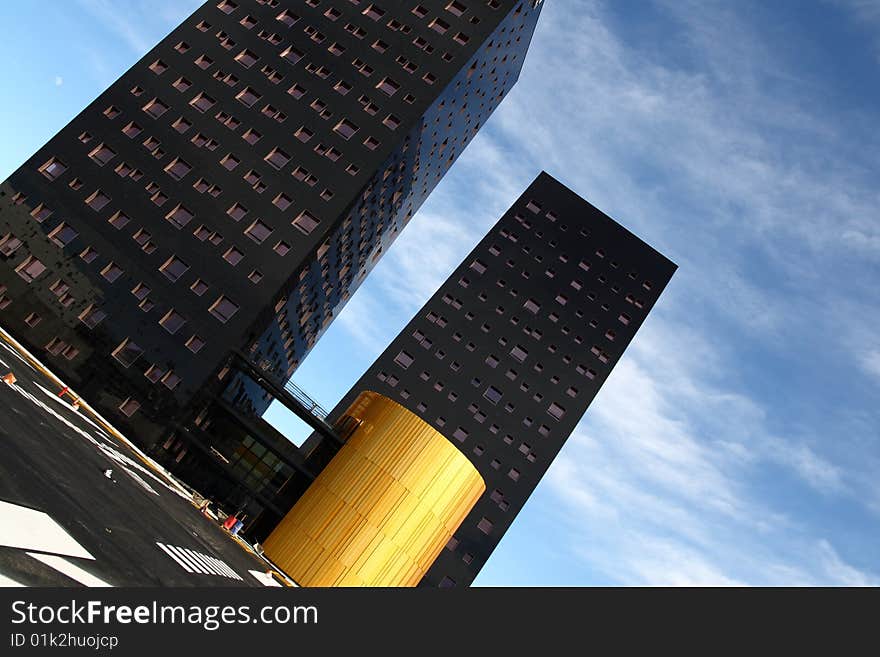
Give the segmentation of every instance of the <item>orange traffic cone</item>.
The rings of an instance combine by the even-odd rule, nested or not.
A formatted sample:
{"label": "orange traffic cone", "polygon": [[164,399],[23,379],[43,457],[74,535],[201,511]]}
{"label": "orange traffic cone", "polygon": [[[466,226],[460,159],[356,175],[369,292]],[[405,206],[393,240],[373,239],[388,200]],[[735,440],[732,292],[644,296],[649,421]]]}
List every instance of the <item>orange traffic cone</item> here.
{"label": "orange traffic cone", "polygon": [[80,407],[80,405],[79,400],[75,400],[72,405],[72,409],[77,412],[79,411]]}
{"label": "orange traffic cone", "polygon": [[2,377],[3,382],[9,385],[11,385],[15,384],[17,380],[15,376],[11,371]]}

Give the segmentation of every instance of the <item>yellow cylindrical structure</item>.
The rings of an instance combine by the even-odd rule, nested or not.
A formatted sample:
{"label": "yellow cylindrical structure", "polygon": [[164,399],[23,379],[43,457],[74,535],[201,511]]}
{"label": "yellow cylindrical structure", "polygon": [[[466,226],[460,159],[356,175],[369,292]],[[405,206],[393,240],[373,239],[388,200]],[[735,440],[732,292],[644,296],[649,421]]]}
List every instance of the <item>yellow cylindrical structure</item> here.
{"label": "yellow cylindrical structure", "polygon": [[363,392],[346,413],[360,422],[348,440],[263,544],[265,553],[301,586],[416,586],[486,488],[477,470],[455,446],[423,420],[395,402],[375,392]]}

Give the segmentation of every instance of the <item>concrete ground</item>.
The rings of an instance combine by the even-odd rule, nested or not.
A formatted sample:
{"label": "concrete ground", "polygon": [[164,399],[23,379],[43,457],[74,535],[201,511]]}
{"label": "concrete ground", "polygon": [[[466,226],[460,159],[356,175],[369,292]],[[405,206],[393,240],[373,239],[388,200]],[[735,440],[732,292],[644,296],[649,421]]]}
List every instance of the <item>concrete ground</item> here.
{"label": "concrete ground", "polygon": [[71,396],[57,397],[61,384],[0,334],[0,377],[12,372],[17,382],[11,385],[0,381],[0,586],[255,586],[276,585],[266,574],[268,564],[231,537],[215,521],[201,515],[186,490],[140,455],[107,425],[84,409],[74,410]]}

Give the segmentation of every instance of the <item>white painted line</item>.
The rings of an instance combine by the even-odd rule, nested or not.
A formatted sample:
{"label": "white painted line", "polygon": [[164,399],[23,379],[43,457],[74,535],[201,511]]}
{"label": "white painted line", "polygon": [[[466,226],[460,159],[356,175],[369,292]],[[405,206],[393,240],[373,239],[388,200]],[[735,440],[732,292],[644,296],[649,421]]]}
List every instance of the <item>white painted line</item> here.
{"label": "white painted line", "polygon": [[201,566],[207,570],[209,574],[218,575],[223,575],[222,573],[217,571],[216,567],[212,566],[201,554],[196,551],[189,549],[183,548],[191,558],[198,562]]}
{"label": "white painted line", "polygon": [[[160,482],[167,488],[182,498],[191,501],[193,495],[174,476],[153,459],[149,457],[84,400],[81,399],[81,405],[106,425],[117,438],[123,441],[128,449],[134,452],[143,460],[149,464],[151,468],[162,475],[166,481]],[[41,362],[0,326],[0,346],[6,349],[33,370],[37,371],[19,352],[25,354],[36,362]],[[59,382],[62,380],[43,365],[45,371],[49,372],[49,376]],[[152,478],[159,480],[154,473],[149,473]],[[16,349],[14,349],[4,341],[10,342]],[[76,394],[72,389],[71,394]]]}
{"label": "white painted line", "polygon": [[81,583],[88,587],[111,587],[111,585],[81,568],[68,560],[58,556],[31,552],[27,552],[28,555]]}
{"label": "white painted line", "polygon": [[49,397],[69,410],[74,413],[77,413],[78,417],[91,425],[98,430],[102,437],[106,435],[99,425],[92,421],[87,415],[81,414],[73,408],[72,404],[69,403],[38,383],[34,382],[35,385]]}
{"label": "white painted line", "polygon": [[218,558],[200,553],[202,557],[214,566],[223,576],[234,579],[237,578],[237,574],[224,562]]}
{"label": "white painted line", "polygon": [[248,572],[256,579],[265,586],[270,587],[281,587],[282,585],[275,580],[270,574],[263,572],[255,570],[249,570]]}
{"label": "white painted line", "polygon": [[61,526],[45,513],[6,502],[0,501],[0,519],[2,526],[0,533],[0,545],[27,550],[33,550],[94,560],[93,556],[65,531]]}
{"label": "white painted line", "polygon": [[196,573],[203,574],[209,574],[205,568],[188,554],[184,549],[176,546],[168,545],[169,549],[173,551],[182,559],[187,562]]}
{"label": "white painted line", "polygon": [[213,557],[208,557],[211,561],[217,565],[227,576],[233,579],[242,580],[242,578],[227,564],[223,561],[217,558]]}
{"label": "white painted line", "polygon": [[165,552],[169,556],[188,572],[195,572],[184,561],[176,556],[168,547],[161,543],[157,542],[157,546]]}
{"label": "white painted line", "polygon": [[206,556],[192,549],[187,549],[188,553],[208,570],[210,574],[226,577],[229,577],[214,565],[209,562]]}
{"label": "white painted line", "polygon": [[20,354],[13,348],[4,342],[0,341],[0,345],[23,363],[36,372],[37,370]]}
{"label": "white painted line", "polygon": [[226,568],[224,568],[224,564],[219,560],[204,554],[196,552],[203,562],[207,563],[211,569],[219,575],[228,578],[232,578],[232,576]]}
{"label": "white painted line", "polygon": [[24,585],[12,579],[7,577],[0,573],[0,587],[5,587],[9,588],[14,587],[24,587]]}

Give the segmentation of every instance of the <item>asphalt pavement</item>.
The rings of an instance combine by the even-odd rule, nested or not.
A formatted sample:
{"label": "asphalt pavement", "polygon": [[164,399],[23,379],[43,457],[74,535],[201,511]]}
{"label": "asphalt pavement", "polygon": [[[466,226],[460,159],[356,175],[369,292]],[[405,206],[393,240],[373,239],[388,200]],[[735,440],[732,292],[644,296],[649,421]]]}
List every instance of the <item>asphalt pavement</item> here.
{"label": "asphalt pavement", "polygon": [[266,563],[227,534],[216,521],[201,515],[184,488],[153,466],[97,418],[73,406],[71,396],[58,397],[61,385],[0,336],[0,377],[13,373],[16,383],[0,382],[0,586],[149,586],[168,587],[271,586]]}

